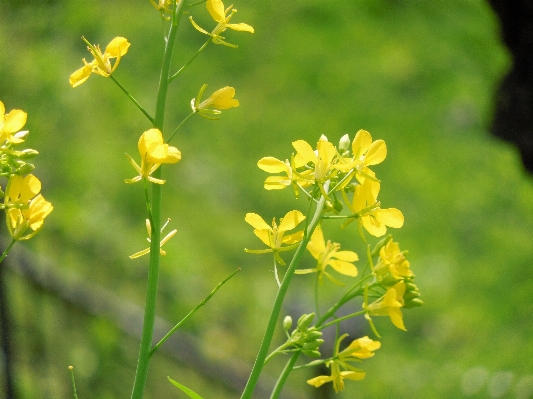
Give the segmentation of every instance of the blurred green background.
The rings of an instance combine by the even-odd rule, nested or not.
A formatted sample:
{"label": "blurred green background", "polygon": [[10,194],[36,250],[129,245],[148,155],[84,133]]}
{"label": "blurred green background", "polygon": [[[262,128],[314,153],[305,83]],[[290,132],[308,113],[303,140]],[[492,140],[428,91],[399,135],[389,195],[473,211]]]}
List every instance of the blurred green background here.
{"label": "blurred green background", "polygon": [[[426,306],[403,312],[408,333],[396,329],[383,317],[375,321],[383,337],[381,349],[361,366],[368,372],[364,381],[347,383],[347,390],[337,398],[533,398],[533,311],[531,270],[533,266],[533,184],[522,168],[517,151],[489,135],[494,90],[511,63],[500,41],[497,20],[486,3],[480,0],[251,1],[234,3],[238,11],[231,22],[245,22],[255,27],[255,34],[227,32],[227,40],[240,46],[236,50],[212,44],[170,88],[166,125],[171,130],[189,113],[189,103],[204,82],[209,84],[206,94],[226,85],[235,86],[241,106],[224,112],[219,122],[193,118],[173,142],[184,154],[180,164],[165,169],[164,212],[179,233],[165,247],[168,253],[162,264],[158,314],[172,323],[180,319],[221,280],[239,266],[243,269],[215,297],[183,330],[196,338],[184,349],[197,348],[185,365],[170,355],[171,345],[153,359],[145,398],[185,397],[166,381],[167,374],[208,398],[236,398],[235,378],[250,371],[276,290],[269,257],[244,254],[243,247],[257,248],[261,245],[244,220],[245,212],[256,212],[268,219],[282,216],[290,209],[305,209],[305,199],[295,200],[292,191],[268,192],[263,189],[264,172],[255,167],[258,159],[268,155],[284,159],[291,155],[291,140],[304,139],[314,144],[322,133],[332,141],[363,128],[387,142],[389,158],[374,169],[382,181],[381,204],[402,209],[407,222],[393,236],[408,253]],[[144,304],[147,258],[129,260],[127,256],[146,247],[142,184],[126,185],[122,180],[136,175],[123,153],[136,154],[137,137],[150,126],[142,115],[109,80],[95,75],[75,90],[68,85],[68,77],[88,54],[80,36],[104,47],[114,36],[124,36],[133,44],[114,75],[148,110],[153,111],[163,44],[161,20],[147,0],[114,1],[4,0],[0,1],[0,98],[9,110],[17,108],[28,112],[29,147],[39,150],[36,173],[43,182],[43,194],[55,207],[38,237],[18,247],[11,258],[27,257],[40,278],[40,288],[14,266],[5,273],[11,322],[13,361],[16,387],[20,398],[72,398],[67,366],[75,365],[79,398],[128,398],[135,370],[138,341],[124,331],[136,328],[127,311]],[[313,278],[299,275],[285,310],[295,318],[312,308]],[[183,19],[174,66],[180,67],[206,39]],[[328,398],[330,393],[306,386],[305,380],[315,375],[311,370],[294,371],[288,383],[285,398]],[[328,233],[345,248],[363,253],[354,225],[341,232],[332,223]],[[190,10],[197,23],[209,30],[213,23],[202,4]],[[268,385],[286,359],[281,358],[267,367],[264,383]],[[351,326],[351,336],[372,333],[362,319]],[[109,299],[108,290],[121,299]],[[339,293],[325,289],[332,298]]]}

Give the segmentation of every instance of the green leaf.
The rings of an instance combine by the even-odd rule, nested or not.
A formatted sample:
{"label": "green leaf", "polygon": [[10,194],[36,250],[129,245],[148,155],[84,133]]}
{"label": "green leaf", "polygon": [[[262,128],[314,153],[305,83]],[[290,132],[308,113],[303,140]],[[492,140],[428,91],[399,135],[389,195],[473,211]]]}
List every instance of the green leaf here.
{"label": "green leaf", "polygon": [[204,399],[199,395],[195,393],[195,392],[188,388],[171,379],[170,377],[167,377],[170,382],[175,386],[181,390],[185,393],[192,399]]}

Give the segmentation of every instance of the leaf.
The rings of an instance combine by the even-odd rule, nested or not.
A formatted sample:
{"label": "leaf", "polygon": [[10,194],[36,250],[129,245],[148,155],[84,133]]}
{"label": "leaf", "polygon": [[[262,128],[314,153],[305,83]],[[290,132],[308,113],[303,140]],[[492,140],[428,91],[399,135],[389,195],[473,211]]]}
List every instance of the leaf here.
{"label": "leaf", "polygon": [[199,395],[195,393],[195,392],[188,388],[171,379],[172,378],[168,377],[166,378],[175,386],[181,390],[185,393],[192,399],[204,399]]}

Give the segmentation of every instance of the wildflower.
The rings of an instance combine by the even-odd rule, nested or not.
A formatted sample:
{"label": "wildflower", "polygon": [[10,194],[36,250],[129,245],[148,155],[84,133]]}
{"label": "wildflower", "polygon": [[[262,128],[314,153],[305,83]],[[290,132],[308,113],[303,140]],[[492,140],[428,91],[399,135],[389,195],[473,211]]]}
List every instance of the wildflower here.
{"label": "wildflower", "polygon": [[[160,254],[164,256],[167,254],[161,247],[168,241],[178,232],[175,228],[163,238],[160,242]],[[150,251],[150,247],[131,255],[130,254],[130,259],[134,259],[149,253]],[[146,227],[148,234],[147,242],[151,243],[151,224],[149,219],[146,219]],[[161,229],[161,234],[163,231],[170,221],[170,219],[168,219]]]}
{"label": "wildflower", "polygon": [[[250,25],[243,23],[231,24],[229,23],[233,15],[237,10],[233,8],[233,4],[226,9],[224,9],[224,3],[220,0],[207,0],[206,5],[207,9],[214,21],[218,23],[212,32],[210,33],[205,30],[195,23],[191,15],[189,18],[195,29],[211,37],[213,42],[216,44],[222,44],[229,47],[235,48],[238,47],[223,40],[226,38],[220,35],[228,28],[236,31],[240,31],[254,33],[254,29]],[[231,11],[231,14],[227,14]]]}
{"label": "wildflower", "polygon": [[[279,252],[288,251],[295,248],[298,242],[302,240],[305,232],[301,231],[285,236],[286,232],[293,229],[306,218],[300,211],[294,210],[288,212],[280,221],[280,225],[275,224],[277,219],[273,218],[272,227],[267,224],[262,217],[254,213],[246,213],[245,221],[254,228],[254,233],[263,243],[269,247],[268,249],[256,250],[245,249],[245,252],[257,254],[273,252],[276,260],[282,265],[286,265],[279,255]],[[289,246],[283,246],[284,244]]]}
{"label": "wildflower", "polygon": [[[26,240],[32,238],[42,228],[45,218],[52,212],[53,208],[52,204],[44,199],[44,197],[39,193],[41,189],[41,183],[34,175],[28,175],[24,177],[17,175],[12,175],[8,182],[4,202],[7,214],[7,224],[10,234],[14,240]],[[24,235],[28,228],[34,230],[25,236]]]}
{"label": "wildflower", "polygon": [[402,280],[414,276],[413,272],[410,269],[410,263],[405,257],[405,252],[400,251],[399,244],[390,240],[389,240],[387,244],[380,249],[380,259],[374,268],[374,272],[382,279],[391,276],[393,280]]}
{"label": "wildflower", "polygon": [[162,17],[167,20],[170,18],[164,16],[165,13],[169,13],[172,11],[170,7],[173,3],[173,0],[160,0],[156,3],[154,0],[150,0],[151,3],[156,10],[160,12]]}
{"label": "wildflower", "polygon": [[27,131],[19,132],[20,129],[25,125],[27,118],[27,113],[21,110],[16,109],[12,110],[7,114],[5,112],[5,108],[4,103],[0,100],[0,145],[7,140],[14,144],[17,144],[23,142],[28,133]]}
{"label": "wildflower", "polygon": [[[374,351],[380,348],[381,344],[379,341],[374,341],[366,336],[355,340],[343,351],[339,352],[340,342],[346,338],[349,334],[343,334],[337,341],[333,358],[325,363],[331,370],[331,376],[318,376],[307,381],[307,383],[317,388],[326,383],[332,381],[335,392],[339,392],[344,390],[344,379],[358,380],[362,380],[366,374],[363,370],[356,368],[349,363],[352,362],[359,362],[364,359],[374,356]],[[341,371],[342,368],[346,370]]]}
{"label": "wildflower", "polygon": [[4,200],[4,206],[7,208],[27,208],[30,202],[41,190],[41,183],[39,179],[33,175],[30,174],[24,177],[17,175],[12,175],[9,179]]}
{"label": "wildflower", "polygon": [[191,99],[191,107],[194,112],[198,112],[199,115],[207,119],[215,120],[220,118],[221,110],[227,109],[239,106],[239,101],[233,98],[235,95],[235,88],[228,86],[224,87],[216,91],[206,100],[202,101],[202,96],[208,84],[204,84],[200,90],[196,99]]}
{"label": "wildflower", "polygon": [[[99,46],[90,44],[85,38],[81,38],[88,44],[88,51],[93,55],[94,60],[89,63],[84,59],[83,60],[84,66],[70,75],[69,82],[73,88],[78,86],[85,82],[93,72],[104,77],[108,77],[113,73],[120,63],[121,57],[126,54],[130,45],[126,38],[122,37],[115,37],[107,46],[104,53],[102,53]],[[116,59],[112,65],[111,61],[112,59]]]}
{"label": "wildflower", "polygon": [[403,297],[406,289],[405,283],[401,281],[389,288],[388,288],[385,294],[380,298],[374,302],[368,305],[364,304],[363,306],[367,312],[365,316],[368,320],[372,316],[386,316],[390,317],[392,323],[399,329],[406,331],[403,321],[403,317],[401,309],[404,305],[404,301]]}
{"label": "wildflower", "polygon": [[285,162],[273,157],[264,157],[258,161],[257,166],[261,169],[269,173],[280,173],[284,172],[286,176],[279,175],[267,177],[264,183],[264,188],[268,190],[277,190],[292,186],[296,196],[298,199],[299,187],[304,188],[310,186],[313,180],[313,170],[305,170],[302,172],[298,172],[297,169],[305,165],[305,161],[301,159],[299,164],[297,164],[293,156],[290,162],[287,159]]}
{"label": "wildflower", "polygon": [[363,226],[370,234],[376,237],[383,236],[386,232],[386,227],[399,228],[403,226],[404,218],[402,212],[395,208],[381,209],[380,204],[376,199],[380,189],[380,182],[369,179],[365,179],[364,183],[356,186],[352,201],[352,204],[348,204],[351,210],[360,220]]}
{"label": "wildflower", "polygon": [[355,170],[356,177],[361,184],[368,178],[376,181],[374,172],[369,169],[369,166],[375,165],[381,163],[386,158],[387,152],[386,143],[382,140],[372,141],[372,138],[369,132],[364,130],[359,130],[354,138],[352,145],[352,152],[353,158],[349,159],[343,158],[339,160],[338,169],[346,172],[352,169]]}
{"label": "wildflower", "polygon": [[164,184],[165,180],[157,179],[150,175],[164,163],[178,163],[181,159],[181,152],[175,147],[165,144],[161,132],[157,129],[153,128],[146,131],[142,134],[139,140],[138,145],[139,152],[141,156],[141,167],[136,163],[130,155],[126,154],[130,162],[139,174],[139,175],[131,179],[125,179],[125,183],[133,183],[139,181],[144,178],[153,183],[160,184]]}
{"label": "wildflower", "polygon": [[321,136],[317,144],[317,148],[316,153],[312,148],[305,140],[298,140],[292,143],[297,153],[295,157],[295,162],[299,164],[305,164],[310,163],[314,165],[313,181],[319,185],[319,186],[323,195],[327,196],[323,188],[323,184],[328,180],[336,175],[337,171],[334,165],[334,160],[337,154],[337,150],[333,144],[329,142],[325,136]]}
{"label": "wildflower", "polygon": [[307,246],[308,250],[317,261],[317,265],[315,269],[304,269],[296,270],[296,274],[304,274],[317,272],[320,283],[324,275],[334,283],[343,286],[344,284],[331,276],[325,269],[329,265],[339,273],[349,276],[354,277],[358,274],[357,268],[351,263],[359,259],[357,253],[350,251],[340,251],[340,244],[336,243],[331,243],[331,241],[325,242],[321,227],[318,225],[315,229]]}

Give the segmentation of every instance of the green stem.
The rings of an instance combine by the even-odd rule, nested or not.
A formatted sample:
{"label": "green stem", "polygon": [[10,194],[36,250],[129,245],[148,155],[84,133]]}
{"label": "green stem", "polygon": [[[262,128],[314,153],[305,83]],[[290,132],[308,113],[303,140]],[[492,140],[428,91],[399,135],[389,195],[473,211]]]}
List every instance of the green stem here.
{"label": "green stem", "polygon": [[197,56],[204,50],[211,41],[211,37],[209,37],[209,39],[204,43],[193,57],[185,64],[174,74],[170,77],[168,81],[170,82],[173,80],[194,61]]}
{"label": "green stem", "polygon": [[5,250],[1,256],[0,257],[0,265],[2,262],[8,254],[11,249],[15,243],[17,241],[14,239],[12,239],[11,243],[9,245]]}
{"label": "green stem", "polygon": [[[137,367],[131,399],[143,399],[150,359],[156,311],[156,303],[160,257],[160,236],[161,214],[162,188],[160,184],[152,184],[151,229],[150,261],[148,275],[144,320]],[[185,1],[181,1],[174,7],[171,25],[166,42],[162,64],[156,107],[156,115],[153,121],[153,126],[163,132],[165,109],[168,86],[168,79],[173,50],[180,18]],[[161,178],[162,174],[161,166],[154,173],[154,177]]]}
{"label": "green stem", "polygon": [[187,117],[182,120],[178,126],[177,126],[169,137],[167,141],[167,143],[169,143],[180,128],[197,112],[191,112]]}
{"label": "green stem", "polygon": [[316,329],[321,330],[335,324],[340,323],[340,322],[348,319],[365,313],[367,311],[363,310],[362,311],[356,312],[340,318],[338,318],[328,323],[324,324],[323,324]]}
{"label": "green stem", "polygon": [[314,230],[321,218],[326,199],[322,196],[316,208],[314,216],[307,228],[305,236],[298,247],[290,264],[276,296],[264,337],[246,386],[242,394],[241,399],[250,399],[253,393],[263,367],[276,327],[282,305],[292,277],[296,268],[300,262],[307,245]]}
{"label": "green stem", "polygon": [[206,304],[213,295],[229,280],[236,274],[242,270],[239,268],[229,276],[222,281],[211,291],[209,295],[205,298],[178,323],[159,341],[159,343],[154,346],[150,353],[151,357],[157,350],[175,331],[195,313],[199,309]]}
{"label": "green stem", "polygon": [[148,118],[151,123],[154,123],[154,119],[148,113],[137,101],[116,79],[113,75],[108,76],[114,81],[117,85],[127,96],[142,113]]}
{"label": "green stem", "polygon": [[270,399],[277,399],[279,396],[286,381],[299,357],[301,353],[300,351],[296,351],[291,357],[285,366],[277,381],[273,391],[271,395]]}

